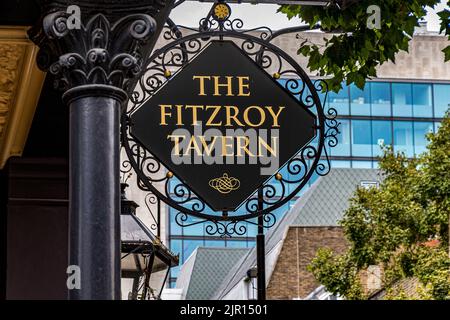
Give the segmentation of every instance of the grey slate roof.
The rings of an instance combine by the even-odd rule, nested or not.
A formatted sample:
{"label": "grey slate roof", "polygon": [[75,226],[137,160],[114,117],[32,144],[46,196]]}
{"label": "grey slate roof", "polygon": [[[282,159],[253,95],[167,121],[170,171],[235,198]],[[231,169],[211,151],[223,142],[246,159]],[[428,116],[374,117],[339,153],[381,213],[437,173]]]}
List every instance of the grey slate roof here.
{"label": "grey slate roof", "polygon": [[[296,216],[292,224],[298,226],[337,226],[338,221],[342,218],[343,212],[349,208],[349,200],[353,194],[356,188],[362,181],[375,181],[380,182],[379,170],[369,169],[354,169],[339,168],[332,169],[328,175],[319,179],[316,188],[306,202],[304,198],[300,198],[298,202],[303,202],[303,206],[295,210],[291,210]],[[310,193],[310,189],[307,193]]]}
{"label": "grey slate roof", "polygon": [[239,259],[246,255],[250,249],[244,248],[216,248],[198,247],[191,257],[195,259],[190,278],[188,288],[186,288],[186,300],[206,300],[211,299],[212,296],[229,272],[232,267],[237,263]]}
{"label": "grey slate roof", "polygon": [[[380,171],[372,169],[357,169],[337,168],[331,170],[329,174],[320,178],[296,201],[294,205],[283,217],[278,223],[267,232],[266,237],[266,255],[283,239],[286,229],[290,226],[337,226],[339,221],[342,217],[344,212],[348,207],[348,201],[358,186],[364,181],[377,182],[381,181]],[[247,270],[256,265],[256,248],[252,248],[249,252],[236,263],[225,278],[216,292],[211,299],[221,299],[240,281],[245,277]]]}

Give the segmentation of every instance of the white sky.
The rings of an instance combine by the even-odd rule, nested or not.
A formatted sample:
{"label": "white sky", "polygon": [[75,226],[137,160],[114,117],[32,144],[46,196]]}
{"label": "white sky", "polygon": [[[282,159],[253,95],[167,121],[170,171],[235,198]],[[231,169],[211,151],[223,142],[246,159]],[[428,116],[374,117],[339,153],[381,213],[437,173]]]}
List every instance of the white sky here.
{"label": "white sky", "polygon": [[[276,12],[279,6],[270,4],[260,4],[256,5],[248,4],[231,4],[233,13],[232,17],[244,19],[244,29],[259,27],[265,25],[270,27],[275,30],[278,29],[293,26],[297,26],[302,23],[300,19],[294,19],[288,20],[286,15]],[[201,18],[206,16],[212,4],[210,3],[201,3],[197,1],[187,1],[173,10],[170,16],[176,24],[188,26],[198,26],[198,23]],[[439,18],[434,11],[440,12],[445,6],[446,0],[441,0],[441,4],[437,5],[435,9],[429,8],[427,18],[429,31],[439,31]]]}

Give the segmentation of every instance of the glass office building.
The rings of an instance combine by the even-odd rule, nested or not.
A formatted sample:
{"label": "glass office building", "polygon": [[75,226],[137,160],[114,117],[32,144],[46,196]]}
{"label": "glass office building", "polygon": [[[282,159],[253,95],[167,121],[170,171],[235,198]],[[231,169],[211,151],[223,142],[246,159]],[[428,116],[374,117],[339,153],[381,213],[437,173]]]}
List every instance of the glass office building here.
{"label": "glass office building", "polygon": [[[362,168],[377,168],[377,158],[381,153],[380,144],[393,145],[395,151],[403,151],[407,156],[412,157],[425,151],[427,142],[426,134],[437,130],[441,121],[450,105],[450,83],[389,82],[376,81],[368,82],[363,90],[358,89],[355,85],[347,86],[343,83],[343,89],[338,93],[329,93],[325,107],[331,107],[336,109],[340,123],[339,145],[331,150],[331,167]],[[247,235],[226,239],[208,236],[205,229],[205,224],[200,224],[184,228],[179,227],[174,221],[177,211],[169,209],[169,221],[168,236],[171,250],[180,254],[180,265],[185,261],[198,246],[230,247],[250,247],[255,246],[256,226],[248,223]],[[174,285],[180,267],[171,270],[170,285]],[[290,204],[287,204],[276,211],[277,219],[289,209]],[[315,176],[310,183],[314,183]],[[195,218],[190,217],[193,223]]]}
{"label": "glass office building", "polygon": [[425,151],[427,142],[426,137],[427,133],[436,131],[450,103],[450,84],[445,84],[390,82],[369,82],[363,91],[354,86],[345,87],[337,94],[331,93],[328,100],[328,106],[335,108],[338,112],[341,124],[338,147],[332,149],[333,166],[338,167],[377,168],[377,156],[381,155],[380,144],[393,145],[395,151],[403,151],[407,156],[412,157]]}

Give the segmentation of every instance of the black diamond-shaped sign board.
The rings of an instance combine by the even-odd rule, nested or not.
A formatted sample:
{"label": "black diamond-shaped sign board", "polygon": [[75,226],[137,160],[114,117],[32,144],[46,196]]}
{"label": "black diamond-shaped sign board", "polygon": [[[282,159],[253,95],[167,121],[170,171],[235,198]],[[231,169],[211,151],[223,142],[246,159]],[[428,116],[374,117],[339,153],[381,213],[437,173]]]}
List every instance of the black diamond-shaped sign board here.
{"label": "black diamond-shaped sign board", "polygon": [[213,41],[188,64],[176,73],[147,101],[140,106],[131,116],[131,134],[208,205],[215,211],[234,211],[281,167],[315,137],[315,115],[303,105],[232,42],[228,41]]}

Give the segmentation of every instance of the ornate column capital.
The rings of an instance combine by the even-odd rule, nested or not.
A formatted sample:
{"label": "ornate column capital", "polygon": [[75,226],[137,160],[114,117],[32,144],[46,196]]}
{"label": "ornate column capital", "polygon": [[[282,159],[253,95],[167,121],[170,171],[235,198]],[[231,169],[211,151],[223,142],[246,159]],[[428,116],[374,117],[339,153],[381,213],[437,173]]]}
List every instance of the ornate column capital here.
{"label": "ornate column capital", "polygon": [[[30,37],[40,48],[37,59],[38,67],[55,75],[55,87],[65,90],[64,99],[80,89],[90,91],[95,90],[100,94],[114,91],[113,98],[125,99],[131,83],[140,72],[149,49],[146,45],[156,30],[156,22],[152,15],[156,14],[165,4],[165,0],[132,0],[126,1],[112,0],[81,0],[77,1],[59,0],[50,1],[44,0],[42,4],[44,14],[41,19],[39,25],[30,31]],[[79,23],[75,25],[73,13],[66,9],[71,5],[77,5],[79,9]]]}

